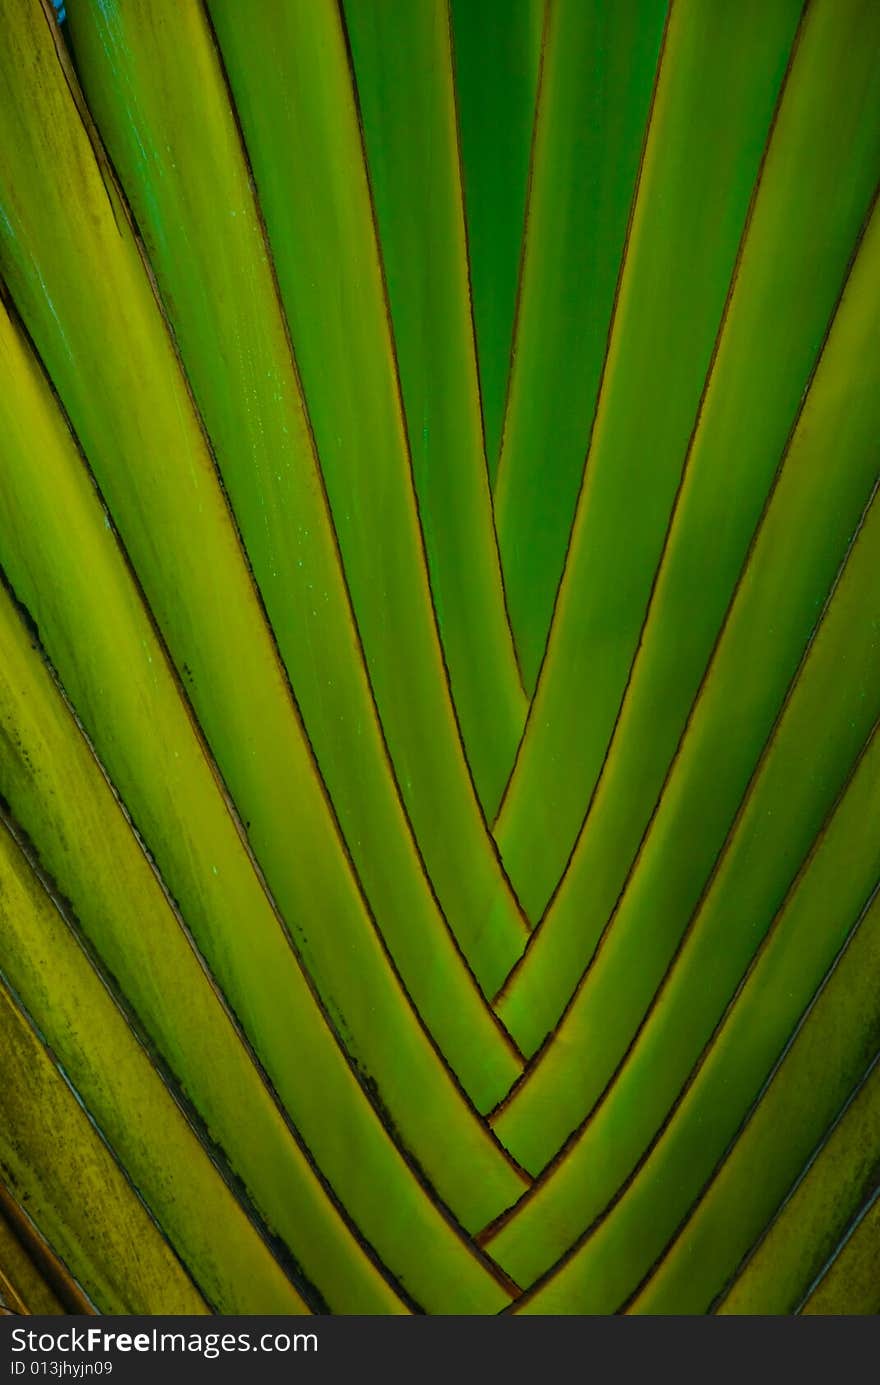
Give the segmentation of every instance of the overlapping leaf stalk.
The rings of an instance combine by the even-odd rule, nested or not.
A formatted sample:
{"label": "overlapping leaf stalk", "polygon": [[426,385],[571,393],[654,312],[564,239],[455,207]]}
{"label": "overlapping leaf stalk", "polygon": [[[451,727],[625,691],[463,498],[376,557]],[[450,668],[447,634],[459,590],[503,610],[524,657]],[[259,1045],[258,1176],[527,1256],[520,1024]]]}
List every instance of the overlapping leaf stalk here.
{"label": "overlapping leaf stalk", "polygon": [[880,377],[880,11],[866,0],[691,0],[265,1],[70,0],[63,25],[43,0],[0,0],[0,1301],[13,1312],[659,1313],[877,1312],[880,1001],[877,887],[880,876]]}

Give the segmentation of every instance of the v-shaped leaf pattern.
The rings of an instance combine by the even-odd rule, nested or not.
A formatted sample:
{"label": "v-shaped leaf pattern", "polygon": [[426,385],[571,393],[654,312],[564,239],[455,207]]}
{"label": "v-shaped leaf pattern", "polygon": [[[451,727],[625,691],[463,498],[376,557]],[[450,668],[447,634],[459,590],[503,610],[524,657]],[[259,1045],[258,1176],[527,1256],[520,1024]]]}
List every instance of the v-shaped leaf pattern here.
{"label": "v-shaped leaf pattern", "polygon": [[[68,0],[63,24],[47,0],[0,0],[0,1069],[0,1306],[10,1311],[503,1313],[877,1311],[862,1264],[880,1245],[875,1188],[856,1150],[877,1142],[880,741],[880,339],[880,10],[868,0],[417,0],[266,0],[254,11],[228,0]],[[130,1270],[121,1247],[135,1237],[144,1253]]]}

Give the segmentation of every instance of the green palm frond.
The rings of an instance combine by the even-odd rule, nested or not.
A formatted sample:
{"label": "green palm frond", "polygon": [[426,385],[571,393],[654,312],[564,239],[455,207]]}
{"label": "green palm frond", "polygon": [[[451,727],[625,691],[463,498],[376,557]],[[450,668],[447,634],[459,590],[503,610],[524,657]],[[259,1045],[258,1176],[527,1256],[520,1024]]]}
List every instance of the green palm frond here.
{"label": "green palm frond", "polygon": [[71,0],[61,19],[47,0],[0,0],[0,1306],[12,1312],[369,1314],[866,1313],[880,1311],[880,905],[880,211],[880,9],[868,0],[264,0]]}

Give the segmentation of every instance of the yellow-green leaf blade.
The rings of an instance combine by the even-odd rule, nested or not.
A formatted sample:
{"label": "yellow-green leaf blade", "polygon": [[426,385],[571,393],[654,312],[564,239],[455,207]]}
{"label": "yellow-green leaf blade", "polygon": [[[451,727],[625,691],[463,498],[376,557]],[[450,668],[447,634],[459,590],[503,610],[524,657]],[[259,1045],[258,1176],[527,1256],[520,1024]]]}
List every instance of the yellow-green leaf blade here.
{"label": "yellow-green leaf blade", "polygon": [[[34,1031],[0,979],[0,1068],[3,1074],[3,1120],[0,1124],[0,1161],[10,1188],[26,1201],[36,1225],[104,1313],[171,1312],[202,1315],[211,1311],[153,1222]],[[45,1131],[52,1129],[54,1144],[47,1149]]]}
{"label": "yellow-green leaf blade", "polygon": [[[135,1187],[207,1301],[219,1312],[307,1312],[308,1307],[223,1179],[118,1008],[5,828],[0,827],[0,936],[3,973]],[[41,1164],[59,1158],[51,1144],[44,1147]],[[174,1299],[169,1289],[169,1312]]]}

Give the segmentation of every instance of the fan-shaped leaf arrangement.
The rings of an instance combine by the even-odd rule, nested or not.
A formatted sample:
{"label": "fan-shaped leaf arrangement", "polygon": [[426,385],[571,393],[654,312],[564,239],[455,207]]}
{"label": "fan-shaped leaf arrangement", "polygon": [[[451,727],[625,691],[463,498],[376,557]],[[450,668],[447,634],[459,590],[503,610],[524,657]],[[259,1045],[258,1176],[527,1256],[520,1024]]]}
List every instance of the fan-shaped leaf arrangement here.
{"label": "fan-shaped leaf arrangement", "polygon": [[880,212],[880,8],[869,0],[411,0],[71,0],[64,20],[38,0],[0,1],[0,796],[0,1295],[10,1311],[438,1313],[870,1312],[880,1310],[880,500]]}

